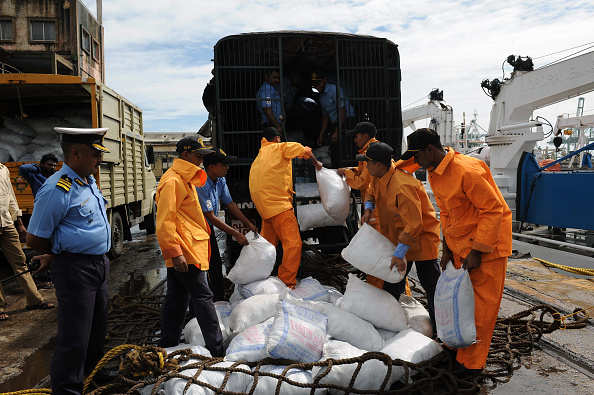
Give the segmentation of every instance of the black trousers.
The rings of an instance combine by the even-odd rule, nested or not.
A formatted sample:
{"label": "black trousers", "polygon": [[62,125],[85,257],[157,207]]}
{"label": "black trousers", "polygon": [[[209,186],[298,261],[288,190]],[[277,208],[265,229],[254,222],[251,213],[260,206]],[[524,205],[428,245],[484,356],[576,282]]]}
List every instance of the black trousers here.
{"label": "black trousers", "polygon": [[418,277],[423,288],[427,292],[428,310],[435,334],[436,328],[434,306],[434,297],[436,285],[441,272],[437,259],[432,260],[418,261],[409,261],[407,264],[407,270],[404,279],[398,283],[390,283],[384,282],[384,289],[398,299],[399,299],[400,295],[405,292],[406,282],[405,280],[409,273],[414,262],[416,268]]}
{"label": "black trousers", "polygon": [[55,395],[68,394],[82,394],[84,376],[88,375],[103,356],[107,323],[109,260],[103,255],[96,255],[74,254],[65,253],[56,256],[52,264],[52,275],[58,303],[58,330],[55,349],[50,369],[52,390]]}
{"label": "black trousers", "polygon": [[201,330],[204,336],[206,348],[210,351],[213,357],[224,356],[222,337],[213,301],[213,295],[208,285],[207,273],[198,269],[195,265],[189,265],[189,272],[179,272],[172,268],[167,268],[167,285],[166,300],[163,306],[161,316],[161,333],[160,347],[170,347],[178,345],[184,323],[185,314],[189,303],[191,313],[196,317]]}
{"label": "black trousers", "polygon": [[222,261],[219,250],[214,227],[211,226],[210,242],[211,248],[211,253],[209,265],[208,278],[208,282],[214,296],[214,301],[221,301],[225,300],[224,295],[224,279],[222,271]]}

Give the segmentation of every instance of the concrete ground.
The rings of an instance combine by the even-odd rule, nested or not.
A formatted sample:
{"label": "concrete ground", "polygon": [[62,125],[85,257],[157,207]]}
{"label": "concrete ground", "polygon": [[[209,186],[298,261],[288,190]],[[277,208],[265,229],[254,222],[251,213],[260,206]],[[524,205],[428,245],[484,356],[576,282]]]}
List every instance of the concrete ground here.
{"label": "concrete ground", "polygon": [[[10,321],[0,322],[0,392],[13,391],[32,387],[48,374],[53,346],[52,341],[56,333],[56,310],[42,311],[24,311],[24,298],[16,286],[6,287],[8,294]],[[542,300],[569,311],[575,308],[592,306],[594,298],[594,288],[591,280],[565,276],[550,270],[530,259],[510,260],[506,283],[506,293],[502,302],[500,315],[507,316],[529,307],[529,302]],[[515,372],[510,382],[498,385],[496,389],[484,392],[496,394],[594,394],[594,381],[591,373],[585,374],[583,369],[576,369],[572,363],[556,355],[552,356],[546,350],[533,352],[532,358],[526,360],[523,367]],[[155,236],[145,236],[145,232],[136,232],[132,242],[127,243],[124,254],[111,262],[110,295],[135,295],[149,290],[165,278],[166,273]],[[577,358],[581,358],[588,363],[594,358],[594,329],[590,326],[579,330],[559,330],[545,337],[548,341]],[[55,302],[54,290],[41,290],[48,301]],[[0,279],[10,274],[5,270],[0,273]],[[518,295],[527,297],[518,299]]]}

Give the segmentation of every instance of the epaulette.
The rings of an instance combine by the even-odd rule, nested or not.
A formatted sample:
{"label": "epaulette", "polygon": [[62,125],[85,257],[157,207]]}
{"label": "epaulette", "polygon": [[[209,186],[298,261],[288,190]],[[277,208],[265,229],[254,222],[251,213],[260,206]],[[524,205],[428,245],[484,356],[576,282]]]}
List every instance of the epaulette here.
{"label": "epaulette", "polygon": [[72,185],[72,179],[66,175],[62,175],[60,179],[58,181],[56,185],[57,188],[61,189],[65,192],[69,192],[70,189]]}
{"label": "epaulette", "polygon": [[84,184],[82,180],[78,178],[76,178],[75,181],[78,185],[83,186],[84,186]]}

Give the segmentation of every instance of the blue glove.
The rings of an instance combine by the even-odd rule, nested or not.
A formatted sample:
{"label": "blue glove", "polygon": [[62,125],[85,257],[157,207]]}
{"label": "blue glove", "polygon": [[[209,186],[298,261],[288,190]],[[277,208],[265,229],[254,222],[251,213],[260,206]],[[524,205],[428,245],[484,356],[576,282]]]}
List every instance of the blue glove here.
{"label": "blue glove", "polygon": [[364,209],[367,210],[373,210],[375,207],[375,203],[372,201],[365,201],[364,204]]}
{"label": "blue glove", "polygon": [[393,256],[398,258],[400,259],[404,259],[405,256],[410,247],[408,245],[401,243],[399,243],[396,248],[393,254]]}

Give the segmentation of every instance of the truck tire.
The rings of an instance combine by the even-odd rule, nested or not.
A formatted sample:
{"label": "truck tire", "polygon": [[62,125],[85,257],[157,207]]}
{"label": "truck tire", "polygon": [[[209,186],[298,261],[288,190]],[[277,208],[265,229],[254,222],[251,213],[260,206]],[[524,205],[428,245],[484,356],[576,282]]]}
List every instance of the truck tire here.
{"label": "truck tire", "polygon": [[143,226],[146,231],[147,235],[155,234],[156,230],[156,204],[153,200],[152,211],[148,214],[144,217]]}
{"label": "truck tire", "polygon": [[124,225],[120,213],[116,212],[112,215],[111,230],[111,248],[108,254],[111,259],[114,259],[118,257],[122,254],[124,246]]}

